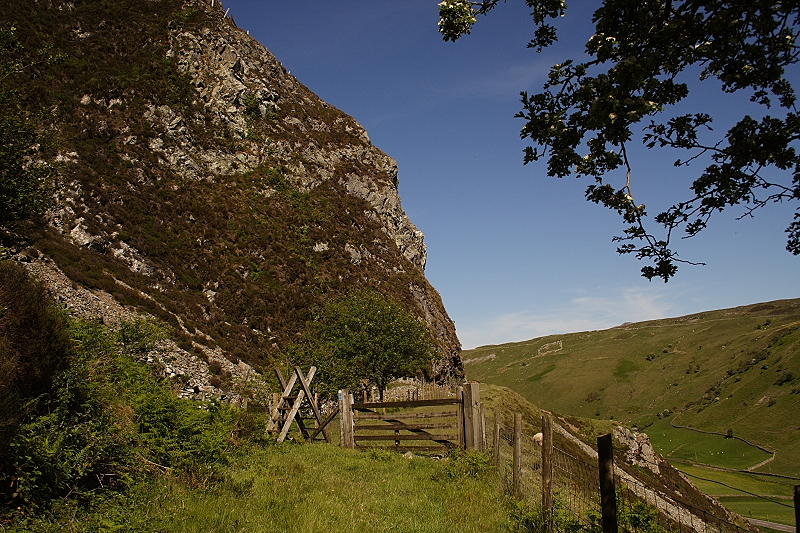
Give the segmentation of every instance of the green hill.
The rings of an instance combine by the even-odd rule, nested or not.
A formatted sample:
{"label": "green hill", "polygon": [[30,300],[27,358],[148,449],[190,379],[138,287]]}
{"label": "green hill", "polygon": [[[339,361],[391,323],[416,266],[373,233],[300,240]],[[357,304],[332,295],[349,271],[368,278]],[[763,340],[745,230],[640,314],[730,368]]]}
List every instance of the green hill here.
{"label": "green hill", "polygon": [[[554,335],[521,342],[481,347],[464,352],[465,371],[470,379],[510,387],[541,407],[570,415],[617,420],[636,426],[650,434],[655,445],[670,459],[800,477],[800,334],[800,298],[758,304],[620,326],[606,330]],[[675,428],[674,424],[722,434],[729,433],[763,447],[759,449],[740,440]]]}

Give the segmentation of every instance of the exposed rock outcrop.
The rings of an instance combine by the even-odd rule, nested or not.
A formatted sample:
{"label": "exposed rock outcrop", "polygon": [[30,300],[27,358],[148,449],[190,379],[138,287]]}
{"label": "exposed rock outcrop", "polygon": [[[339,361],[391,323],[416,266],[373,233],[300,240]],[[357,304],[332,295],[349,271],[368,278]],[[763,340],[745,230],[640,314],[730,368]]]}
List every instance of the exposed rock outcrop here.
{"label": "exposed rock outcrop", "polygon": [[[64,65],[46,65],[28,80],[31,89],[49,97],[41,106],[57,110],[52,126],[58,140],[51,156],[62,179],[62,191],[47,230],[30,232],[30,269],[77,312],[113,323],[124,316],[152,315],[171,326],[179,338],[158,360],[167,373],[184,378],[183,390],[217,394],[208,364],[237,381],[266,366],[301,334],[312,309],[330,297],[361,287],[372,287],[405,304],[428,324],[441,354],[432,366],[436,380],[463,378],[459,342],[440,298],[424,277],[426,254],[424,237],[404,213],[397,191],[397,163],[373,145],[360,123],[322,100],[294,78],[266,48],[234,24],[219,1],[199,0],[120,1],[96,6],[61,1],[37,2],[37,11],[18,24],[22,36],[48,35],[52,43],[28,42],[29,50],[49,43],[72,60]],[[22,0],[11,0],[19,13],[27,10]]]}

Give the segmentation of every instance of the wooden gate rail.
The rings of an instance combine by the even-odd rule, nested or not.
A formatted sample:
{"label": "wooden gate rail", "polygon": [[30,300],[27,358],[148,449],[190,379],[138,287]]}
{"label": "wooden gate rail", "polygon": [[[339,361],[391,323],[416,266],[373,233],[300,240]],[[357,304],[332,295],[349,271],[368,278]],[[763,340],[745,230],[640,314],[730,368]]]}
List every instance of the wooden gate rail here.
{"label": "wooden gate rail", "polygon": [[[390,415],[392,419],[404,419],[427,418],[432,418],[451,417],[459,415],[455,410],[451,412],[421,413],[404,414],[400,413],[393,413]],[[356,420],[383,420],[388,416],[380,413],[363,413],[361,414],[356,414],[352,417]]]}
{"label": "wooden gate rail", "polygon": [[354,403],[352,404],[352,408],[356,410],[379,408],[405,408],[430,406],[453,405],[460,405],[463,401],[459,398],[450,398],[448,399],[414,400],[400,401],[378,402]]}
{"label": "wooden gate rail", "polygon": [[[346,390],[339,391],[339,410],[341,414],[341,446],[363,449],[370,449],[374,448],[416,452],[443,451],[457,447],[476,449],[481,447],[480,408],[478,383],[468,383],[459,389],[456,398],[441,398],[425,400],[409,400],[378,402],[355,402],[352,395]],[[374,410],[390,408],[409,409],[436,406],[456,406],[454,410],[435,412],[417,412],[381,413]],[[434,441],[438,446],[404,446],[400,443],[409,441]],[[394,446],[364,445],[360,443],[394,441]],[[359,431],[377,432],[384,431],[393,433],[358,434]],[[442,430],[440,435],[427,430]],[[451,421],[439,421],[444,418],[455,419]],[[411,434],[400,434],[401,430]]]}
{"label": "wooden gate rail", "polygon": [[[353,444],[358,448],[365,448],[357,444],[366,441],[394,441],[394,446],[368,446],[395,449],[401,446],[400,441],[408,441],[431,440],[447,448],[451,448],[460,444],[459,434],[434,435],[425,429],[455,429],[456,421],[449,423],[414,423],[412,418],[410,422],[403,422],[392,414],[385,415],[377,413],[366,407],[358,407],[364,404],[354,404],[353,408],[369,415],[379,415],[381,419],[369,418],[361,418],[362,415],[354,415]],[[431,404],[426,402],[436,402],[432,405],[442,405],[441,400],[392,402],[384,402],[394,404],[400,403],[407,404],[414,404],[408,407],[424,407]],[[449,412],[430,413],[449,418],[456,418],[460,415],[458,411],[447,411]],[[355,434],[359,431],[392,431],[392,434],[381,434],[361,435]],[[456,400],[447,400],[443,405],[452,405],[460,403]],[[400,431],[409,431],[412,435],[400,434]],[[378,420],[385,422],[385,424],[374,424]],[[363,421],[367,424],[355,424],[356,421]]]}

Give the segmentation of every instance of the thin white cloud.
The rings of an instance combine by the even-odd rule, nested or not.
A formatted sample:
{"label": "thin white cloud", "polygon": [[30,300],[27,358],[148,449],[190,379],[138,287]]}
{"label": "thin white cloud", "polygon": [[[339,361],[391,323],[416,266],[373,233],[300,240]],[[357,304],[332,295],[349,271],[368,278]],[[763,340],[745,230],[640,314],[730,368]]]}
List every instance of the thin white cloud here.
{"label": "thin white cloud", "polygon": [[625,322],[636,322],[666,317],[675,312],[675,307],[666,301],[662,290],[657,288],[621,288],[606,296],[576,297],[568,300],[565,304],[546,311],[524,310],[507,313],[488,318],[485,322],[468,324],[464,326],[457,324],[458,335],[465,349],[483,345],[520,341],[548,335],[609,328]]}
{"label": "thin white cloud", "polygon": [[530,91],[539,90],[546,79],[550,68],[552,64],[549,59],[543,59],[539,58],[522,64],[510,65],[500,68],[493,72],[488,72],[481,76],[472,76],[468,80],[455,84],[447,85],[445,92],[449,95],[489,98],[490,99],[501,99],[516,98],[520,91],[526,90]]}

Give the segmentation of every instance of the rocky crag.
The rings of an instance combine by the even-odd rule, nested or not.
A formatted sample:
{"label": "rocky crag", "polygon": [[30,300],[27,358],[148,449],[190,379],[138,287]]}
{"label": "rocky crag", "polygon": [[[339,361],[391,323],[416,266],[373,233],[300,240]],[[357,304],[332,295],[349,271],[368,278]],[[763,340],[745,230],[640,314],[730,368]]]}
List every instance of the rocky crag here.
{"label": "rocky crag", "polygon": [[372,287],[396,299],[426,321],[439,347],[440,356],[431,366],[437,380],[461,379],[460,344],[439,296],[424,277],[426,251],[423,236],[403,211],[397,189],[397,164],[371,143],[362,125],[324,101],[295,79],[266,48],[236,26],[218,0],[125,0],[105,1],[11,0],[0,9],[0,23],[15,25],[27,51],[51,46],[61,59],[53,64],[38,64],[24,72],[25,96],[31,110],[46,113],[51,146],[42,146],[42,158],[57,168],[62,190],[46,226],[25,230],[26,247],[17,255],[64,303],[80,313],[113,323],[130,314],[152,315],[171,326],[176,338],[157,358],[187,395],[221,394],[248,380],[256,368],[265,368],[301,334],[312,309],[327,298],[361,287]]}

